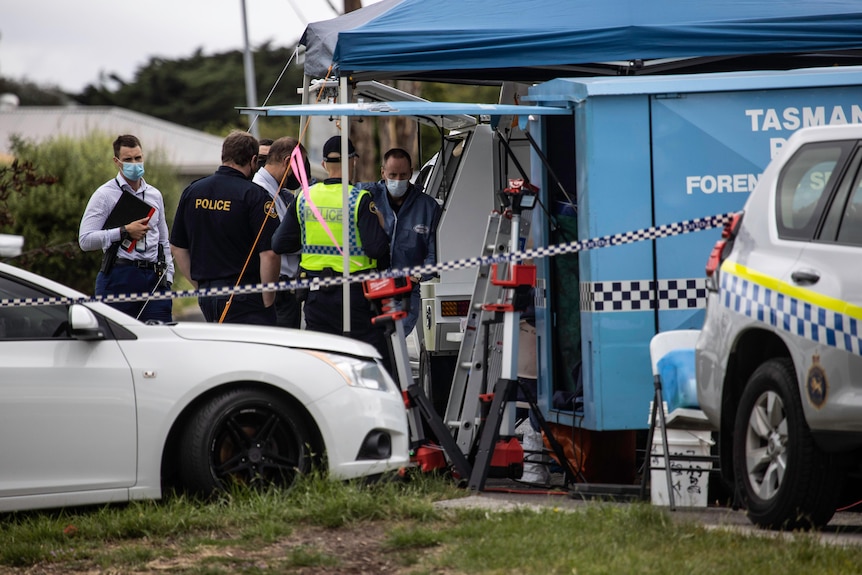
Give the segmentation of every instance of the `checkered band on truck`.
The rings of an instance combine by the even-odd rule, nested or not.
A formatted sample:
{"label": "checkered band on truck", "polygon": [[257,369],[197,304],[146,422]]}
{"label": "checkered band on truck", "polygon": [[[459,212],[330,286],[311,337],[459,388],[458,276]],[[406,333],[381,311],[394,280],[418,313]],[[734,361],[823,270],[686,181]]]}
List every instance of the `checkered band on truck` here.
{"label": "checkered band on truck", "polygon": [[622,312],[660,310],[677,310],[705,308],[707,299],[706,279],[683,278],[684,279],[603,281],[599,282],[584,282],[580,284],[581,305],[580,312]]}

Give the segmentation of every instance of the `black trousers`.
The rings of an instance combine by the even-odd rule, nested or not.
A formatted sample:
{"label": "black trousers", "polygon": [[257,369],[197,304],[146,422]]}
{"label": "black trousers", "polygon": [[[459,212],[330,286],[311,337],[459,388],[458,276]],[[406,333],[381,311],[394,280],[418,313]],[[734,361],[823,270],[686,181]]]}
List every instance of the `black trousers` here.
{"label": "black trousers", "polygon": [[343,286],[323,288],[309,292],[304,308],[305,319],[307,329],[338,335],[344,335],[373,345],[383,357],[384,363],[391,374],[389,351],[383,328],[374,326],[371,321],[375,314],[370,301],[365,298],[361,284],[354,283],[350,285],[350,332],[343,332]]}
{"label": "black trousers", "polygon": [[[227,295],[199,297],[198,303],[206,321],[213,323],[218,323],[225,307],[230,299],[230,306],[223,323],[233,323],[276,326],[275,306],[264,307],[262,294],[258,293],[251,294],[234,294],[232,299]],[[199,283],[199,288],[203,289],[221,287],[233,286],[234,282],[218,280],[212,281],[203,281]]]}
{"label": "black trousers", "polygon": [[[100,271],[97,275],[95,290],[95,295],[109,295],[151,293],[158,280],[156,274],[152,269],[115,265],[107,275]],[[168,299],[161,300],[144,300],[110,303],[109,305],[133,317],[137,317],[142,321],[159,321],[165,323],[172,323],[172,300]]]}
{"label": "black trousers", "polygon": [[[278,326],[297,329],[301,328],[302,310],[302,303],[298,301],[295,294],[290,289],[276,292],[275,302],[276,322]],[[290,278],[283,276],[278,281],[290,281]]]}

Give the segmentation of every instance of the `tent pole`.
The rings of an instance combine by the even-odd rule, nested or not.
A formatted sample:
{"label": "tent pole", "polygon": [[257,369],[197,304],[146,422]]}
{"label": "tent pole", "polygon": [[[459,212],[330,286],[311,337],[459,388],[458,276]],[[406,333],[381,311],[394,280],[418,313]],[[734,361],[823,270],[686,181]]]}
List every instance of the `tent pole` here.
{"label": "tent pole", "polygon": [[[342,236],[343,258],[343,276],[348,279],[350,267],[350,223],[349,194],[350,182],[348,150],[349,128],[349,116],[341,116],[342,130],[341,147],[342,187]],[[346,334],[350,332],[350,286],[346,280],[343,286],[343,330]],[[348,86],[346,77],[342,75],[340,81],[339,98],[342,104],[348,103]]]}
{"label": "tent pole", "polygon": [[[301,105],[308,105],[310,97],[309,91],[310,85],[310,79],[309,75],[304,73],[303,76],[302,92],[301,97]],[[305,116],[299,116],[299,128],[297,138],[303,145],[302,138],[307,137],[303,130],[304,128],[307,117]],[[306,176],[310,178],[310,173]]]}

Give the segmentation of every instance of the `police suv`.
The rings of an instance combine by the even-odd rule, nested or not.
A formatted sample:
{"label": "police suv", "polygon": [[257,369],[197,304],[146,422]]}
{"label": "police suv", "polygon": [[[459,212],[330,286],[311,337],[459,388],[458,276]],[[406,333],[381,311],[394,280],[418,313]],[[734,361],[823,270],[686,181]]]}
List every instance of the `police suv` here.
{"label": "police suv", "polygon": [[700,407],[720,433],[722,475],[755,525],[777,529],[823,526],[835,513],[846,477],[859,467],[862,442],[862,199],[862,125],[805,128],[796,132],[763,174],[743,209],[731,219],[710,256],[707,268],[709,294],[704,326],[696,346],[696,377]]}

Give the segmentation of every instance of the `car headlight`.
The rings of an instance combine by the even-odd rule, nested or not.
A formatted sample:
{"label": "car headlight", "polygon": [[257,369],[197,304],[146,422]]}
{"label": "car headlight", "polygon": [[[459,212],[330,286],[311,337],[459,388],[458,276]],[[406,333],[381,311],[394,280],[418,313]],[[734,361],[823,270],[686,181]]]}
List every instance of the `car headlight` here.
{"label": "car headlight", "polygon": [[316,351],[307,351],[335,368],[342,376],[348,385],[358,387],[375,390],[386,391],[390,389],[391,378],[378,363],[350,356]]}

